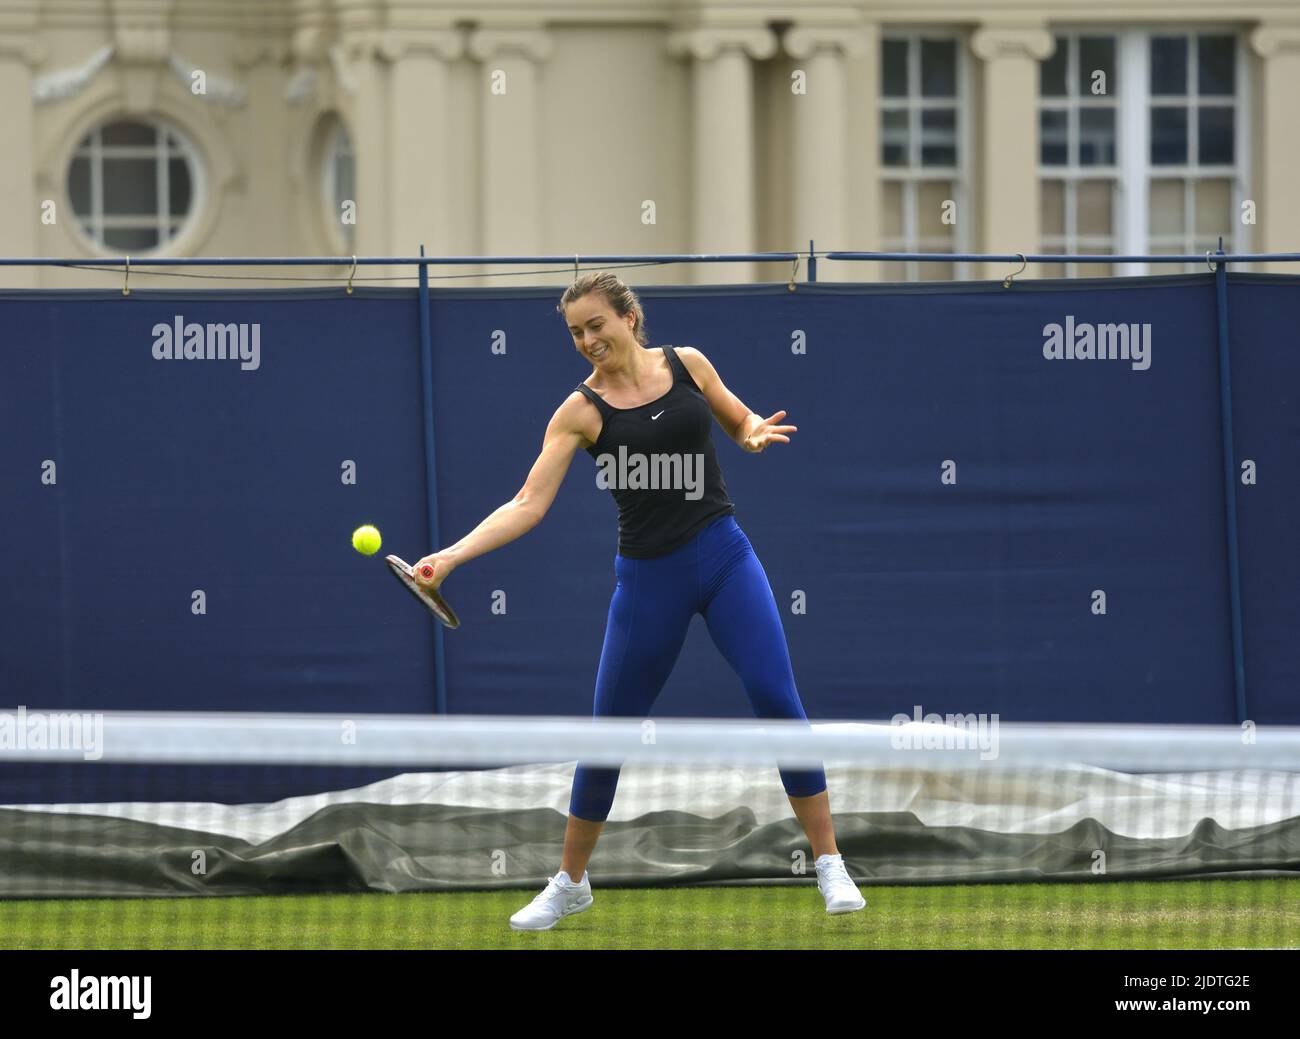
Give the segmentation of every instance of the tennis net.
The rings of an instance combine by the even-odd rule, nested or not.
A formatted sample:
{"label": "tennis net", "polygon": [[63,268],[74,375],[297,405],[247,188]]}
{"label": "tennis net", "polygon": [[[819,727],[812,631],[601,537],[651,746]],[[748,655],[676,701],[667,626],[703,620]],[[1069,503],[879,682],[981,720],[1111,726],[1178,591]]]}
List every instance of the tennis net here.
{"label": "tennis net", "polygon": [[[594,910],[559,925],[548,942],[629,947],[1091,947],[1300,947],[1300,729],[1013,724],[972,717],[870,724],[615,719],[19,711],[1,729],[0,940],[13,945],[266,946],[511,945],[508,918],[559,871],[575,763],[623,767],[613,808],[590,863]],[[811,848],[783,788],[777,767],[825,768],[839,851],[869,903],[863,913],[827,918],[818,892]]]}

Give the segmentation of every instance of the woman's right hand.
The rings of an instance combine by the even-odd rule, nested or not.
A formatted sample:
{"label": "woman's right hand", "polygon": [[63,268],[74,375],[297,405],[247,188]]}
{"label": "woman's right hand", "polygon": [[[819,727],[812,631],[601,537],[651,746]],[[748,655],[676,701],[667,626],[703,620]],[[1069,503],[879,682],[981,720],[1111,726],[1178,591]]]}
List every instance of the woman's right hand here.
{"label": "woman's right hand", "polygon": [[[422,586],[437,590],[442,583],[456,567],[449,554],[445,550],[425,556],[412,565],[415,580]],[[426,566],[433,569],[432,575],[426,578],[423,572]]]}

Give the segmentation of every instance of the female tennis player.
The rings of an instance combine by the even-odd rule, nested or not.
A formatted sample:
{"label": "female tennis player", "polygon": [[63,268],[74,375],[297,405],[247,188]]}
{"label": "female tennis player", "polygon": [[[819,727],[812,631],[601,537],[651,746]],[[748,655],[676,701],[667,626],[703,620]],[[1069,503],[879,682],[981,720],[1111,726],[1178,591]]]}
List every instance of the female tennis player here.
{"label": "female tennis player", "polygon": [[[578,448],[586,448],[611,478],[621,455],[676,459],[681,473],[695,472],[691,488],[620,486],[617,477],[608,481],[618,508],[619,530],[616,577],[596,683],[595,716],[645,717],[674,667],[693,615],[702,613],[715,644],[742,680],[756,717],[805,720],[776,603],[764,570],[734,516],[710,435],[713,418],[746,451],[761,452],[772,444],[785,444],[797,427],[783,424],[784,410],[764,418],[750,411],[725,385],[705,355],[690,347],[647,349],[643,309],[635,293],[612,273],[589,273],[567,288],[559,304],[578,352],[592,365],[592,374],[571,393],[550,419],[541,451],[520,491],[458,542],[420,560],[434,571],[423,583],[437,588],[458,566],[518,538],[538,524],[550,506]],[[566,916],[586,910],[594,902],[586,868],[613,802],[619,769],[579,766],[575,773],[560,869],[533,901],[510,918],[516,930],[548,930]],[[853,912],[866,906],[836,847],[824,772],[781,770],[782,783],[813,850],[819,887],[829,913]]]}

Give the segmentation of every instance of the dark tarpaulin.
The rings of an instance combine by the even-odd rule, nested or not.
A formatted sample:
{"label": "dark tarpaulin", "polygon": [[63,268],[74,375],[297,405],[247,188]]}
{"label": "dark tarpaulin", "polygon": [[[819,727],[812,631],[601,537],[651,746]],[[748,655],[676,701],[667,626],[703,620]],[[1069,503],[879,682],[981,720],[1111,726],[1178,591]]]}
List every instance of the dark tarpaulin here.
{"label": "dark tarpaulin", "polygon": [[[1199,276],[878,288],[852,285],[644,288],[651,340],[702,348],[732,390],[758,412],[786,409],[800,432],[760,457],[745,455],[715,431],[726,481],[782,609],[800,691],[811,718],[887,718],[899,712],[998,713],[1003,720],[1236,723],[1230,645],[1214,279]],[[0,702],[44,709],[431,711],[434,703],[431,622],[347,537],[360,522],[375,522],[391,550],[411,560],[429,550],[416,294],[410,290],[255,292],[5,292],[0,447],[6,539],[0,540]],[[578,456],[547,519],[531,534],[456,571],[445,589],[465,623],[443,640],[452,713],[587,714],[614,575],[615,513],[588,457]],[[521,486],[552,413],[586,371],[554,309],[559,289],[435,290],[432,311],[439,520],[445,543],[459,538]],[[1294,547],[1300,489],[1287,475],[1300,447],[1296,401],[1300,278],[1232,276],[1229,290],[1238,453],[1259,462],[1259,484],[1238,488],[1249,717],[1260,724],[1299,723],[1300,572]],[[664,716],[738,716],[748,711],[739,683],[696,623],[655,712]],[[1063,323],[1150,326],[1151,367],[1138,371],[1126,360],[1045,360],[1044,327]],[[154,359],[155,324],[259,324],[260,363]],[[319,773],[287,769],[273,797],[324,788]],[[88,777],[86,799],[117,800],[124,794]],[[17,795],[3,766],[0,803],[45,799]],[[57,464],[57,485],[40,481],[46,459]],[[206,615],[191,612],[193,591],[206,593]],[[1106,614],[1093,614],[1094,592],[1106,593]],[[356,463],[356,485],[340,480],[346,463]]]}

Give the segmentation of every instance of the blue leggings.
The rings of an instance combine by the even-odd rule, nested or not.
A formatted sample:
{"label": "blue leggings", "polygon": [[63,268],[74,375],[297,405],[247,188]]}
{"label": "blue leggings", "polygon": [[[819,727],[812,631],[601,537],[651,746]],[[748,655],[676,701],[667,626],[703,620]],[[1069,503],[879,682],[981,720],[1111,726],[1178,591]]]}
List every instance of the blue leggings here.
{"label": "blue leggings", "polygon": [[[695,538],[667,555],[642,560],[615,556],[617,583],[611,602],[595,690],[594,716],[646,717],[675,664],[693,615],[703,613],[713,641],[742,681],[756,717],[807,720],[794,680],[785,634],[767,577],[748,539],[732,516],[724,516],[706,526]],[[570,814],[589,821],[605,821],[612,805],[620,770],[578,764],[570,802]],[[800,798],[826,790],[825,771],[780,770],[786,793]]]}

